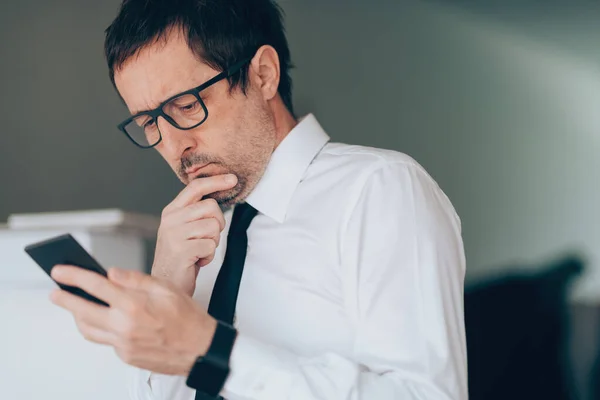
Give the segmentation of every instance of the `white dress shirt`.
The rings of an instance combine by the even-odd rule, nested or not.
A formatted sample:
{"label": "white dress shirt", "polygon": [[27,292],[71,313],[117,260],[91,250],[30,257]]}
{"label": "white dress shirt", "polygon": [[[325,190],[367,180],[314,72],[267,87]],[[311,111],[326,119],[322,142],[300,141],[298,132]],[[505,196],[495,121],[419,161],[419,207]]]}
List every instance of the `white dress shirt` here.
{"label": "white dress shirt", "polygon": [[[400,152],[328,142],[329,138],[313,115],[309,115],[298,124],[275,150],[264,175],[246,201],[259,211],[248,230],[248,251],[238,299],[235,325],[239,332],[231,357],[231,372],[220,395],[229,400],[322,400],[348,399],[467,400],[466,349],[463,310],[463,287],[465,263],[459,218],[449,200],[435,182],[416,161]],[[193,400],[196,392],[185,385],[186,377],[161,375],[138,369],[131,385],[131,400]],[[227,227],[213,262],[199,271],[194,298],[206,307],[225,252]],[[233,212],[229,210],[225,215],[228,226]]]}

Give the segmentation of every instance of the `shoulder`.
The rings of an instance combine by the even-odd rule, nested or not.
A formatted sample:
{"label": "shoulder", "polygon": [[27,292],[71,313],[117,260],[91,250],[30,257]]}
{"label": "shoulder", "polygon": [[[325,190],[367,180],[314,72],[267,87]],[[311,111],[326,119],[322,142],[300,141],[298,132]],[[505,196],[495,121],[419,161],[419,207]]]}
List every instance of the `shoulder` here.
{"label": "shoulder", "polygon": [[408,185],[415,179],[424,183],[436,186],[438,185],[422,166],[412,157],[404,153],[392,150],[363,146],[338,143],[330,143],[325,146],[312,165],[307,177],[318,177],[329,178],[338,182],[343,182],[347,184],[346,189],[354,188],[359,190],[376,178],[394,186]]}
{"label": "shoulder", "polygon": [[455,218],[459,219],[449,199],[423,166],[410,156],[404,153],[392,150],[338,143],[328,143],[314,161],[306,178],[314,182],[321,181],[320,187],[324,198],[330,198],[347,217],[360,209],[379,207],[397,212],[413,210],[431,205],[441,206]]}
{"label": "shoulder", "polygon": [[356,145],[352,145],[341,143],[329,142],[323,149],[319,156],[324,161],[330,161],[334,160],[343,161],[347,161],[355,163],[366,163],[370,164],[377,163],[403,163],[413,165],[418,165],[414,159],[408,155],[397,151],[372,147]]}

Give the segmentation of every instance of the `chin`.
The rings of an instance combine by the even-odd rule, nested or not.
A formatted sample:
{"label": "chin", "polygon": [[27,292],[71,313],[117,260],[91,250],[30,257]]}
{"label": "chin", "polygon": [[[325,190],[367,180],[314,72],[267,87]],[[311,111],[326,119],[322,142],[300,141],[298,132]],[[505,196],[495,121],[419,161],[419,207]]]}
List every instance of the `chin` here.
{"label": "chin", "polygon": [[228,208],[242,201],[240,199],[240,194],[242,190],[239,185],[231,189],[210,194],[204,197],[208,198],[212,198],[217,201],[218,204],[223,208]]}

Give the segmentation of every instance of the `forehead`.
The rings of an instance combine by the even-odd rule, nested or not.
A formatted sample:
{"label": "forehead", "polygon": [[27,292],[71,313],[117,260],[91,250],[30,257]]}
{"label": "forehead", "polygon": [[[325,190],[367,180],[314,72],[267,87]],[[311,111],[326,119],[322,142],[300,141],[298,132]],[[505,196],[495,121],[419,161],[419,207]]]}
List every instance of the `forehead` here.
{"label": "forehead", "polygon": [[145,47],[125,62],[122,67],[115,71],[115,84],[121,96],[132,114],[157,107],[164,100],[178,93],[200,85],[215,75],[217,72],[198,59],[190,49],[183,35],[175,32],[166,36],[165,40],[160,40]]}

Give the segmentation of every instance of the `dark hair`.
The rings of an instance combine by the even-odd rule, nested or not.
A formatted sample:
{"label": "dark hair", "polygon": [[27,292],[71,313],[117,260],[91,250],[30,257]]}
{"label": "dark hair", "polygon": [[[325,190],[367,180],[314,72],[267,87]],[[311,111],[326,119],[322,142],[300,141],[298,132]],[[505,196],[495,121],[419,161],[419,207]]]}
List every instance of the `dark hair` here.
{"label": "dark hair", "polygon": [[[105,51],[111,81],[115,86],[114,75],[116,70],[141,49],[162,39],[173,29],[182,29],[192,52],[212,68],[222,71],[246,58],[251,58],[262,45],[270,45],[278,52],[280,64],[280,80],[278,91],[289,111],[293,114],[291,68],[291,59],[283,22],[283,9],[273,0],[123,0],[118,16],[106,30]],[[245,94],[248,84],[248,65],[241,72],[229,78],[230,90],[238,86]]]}

